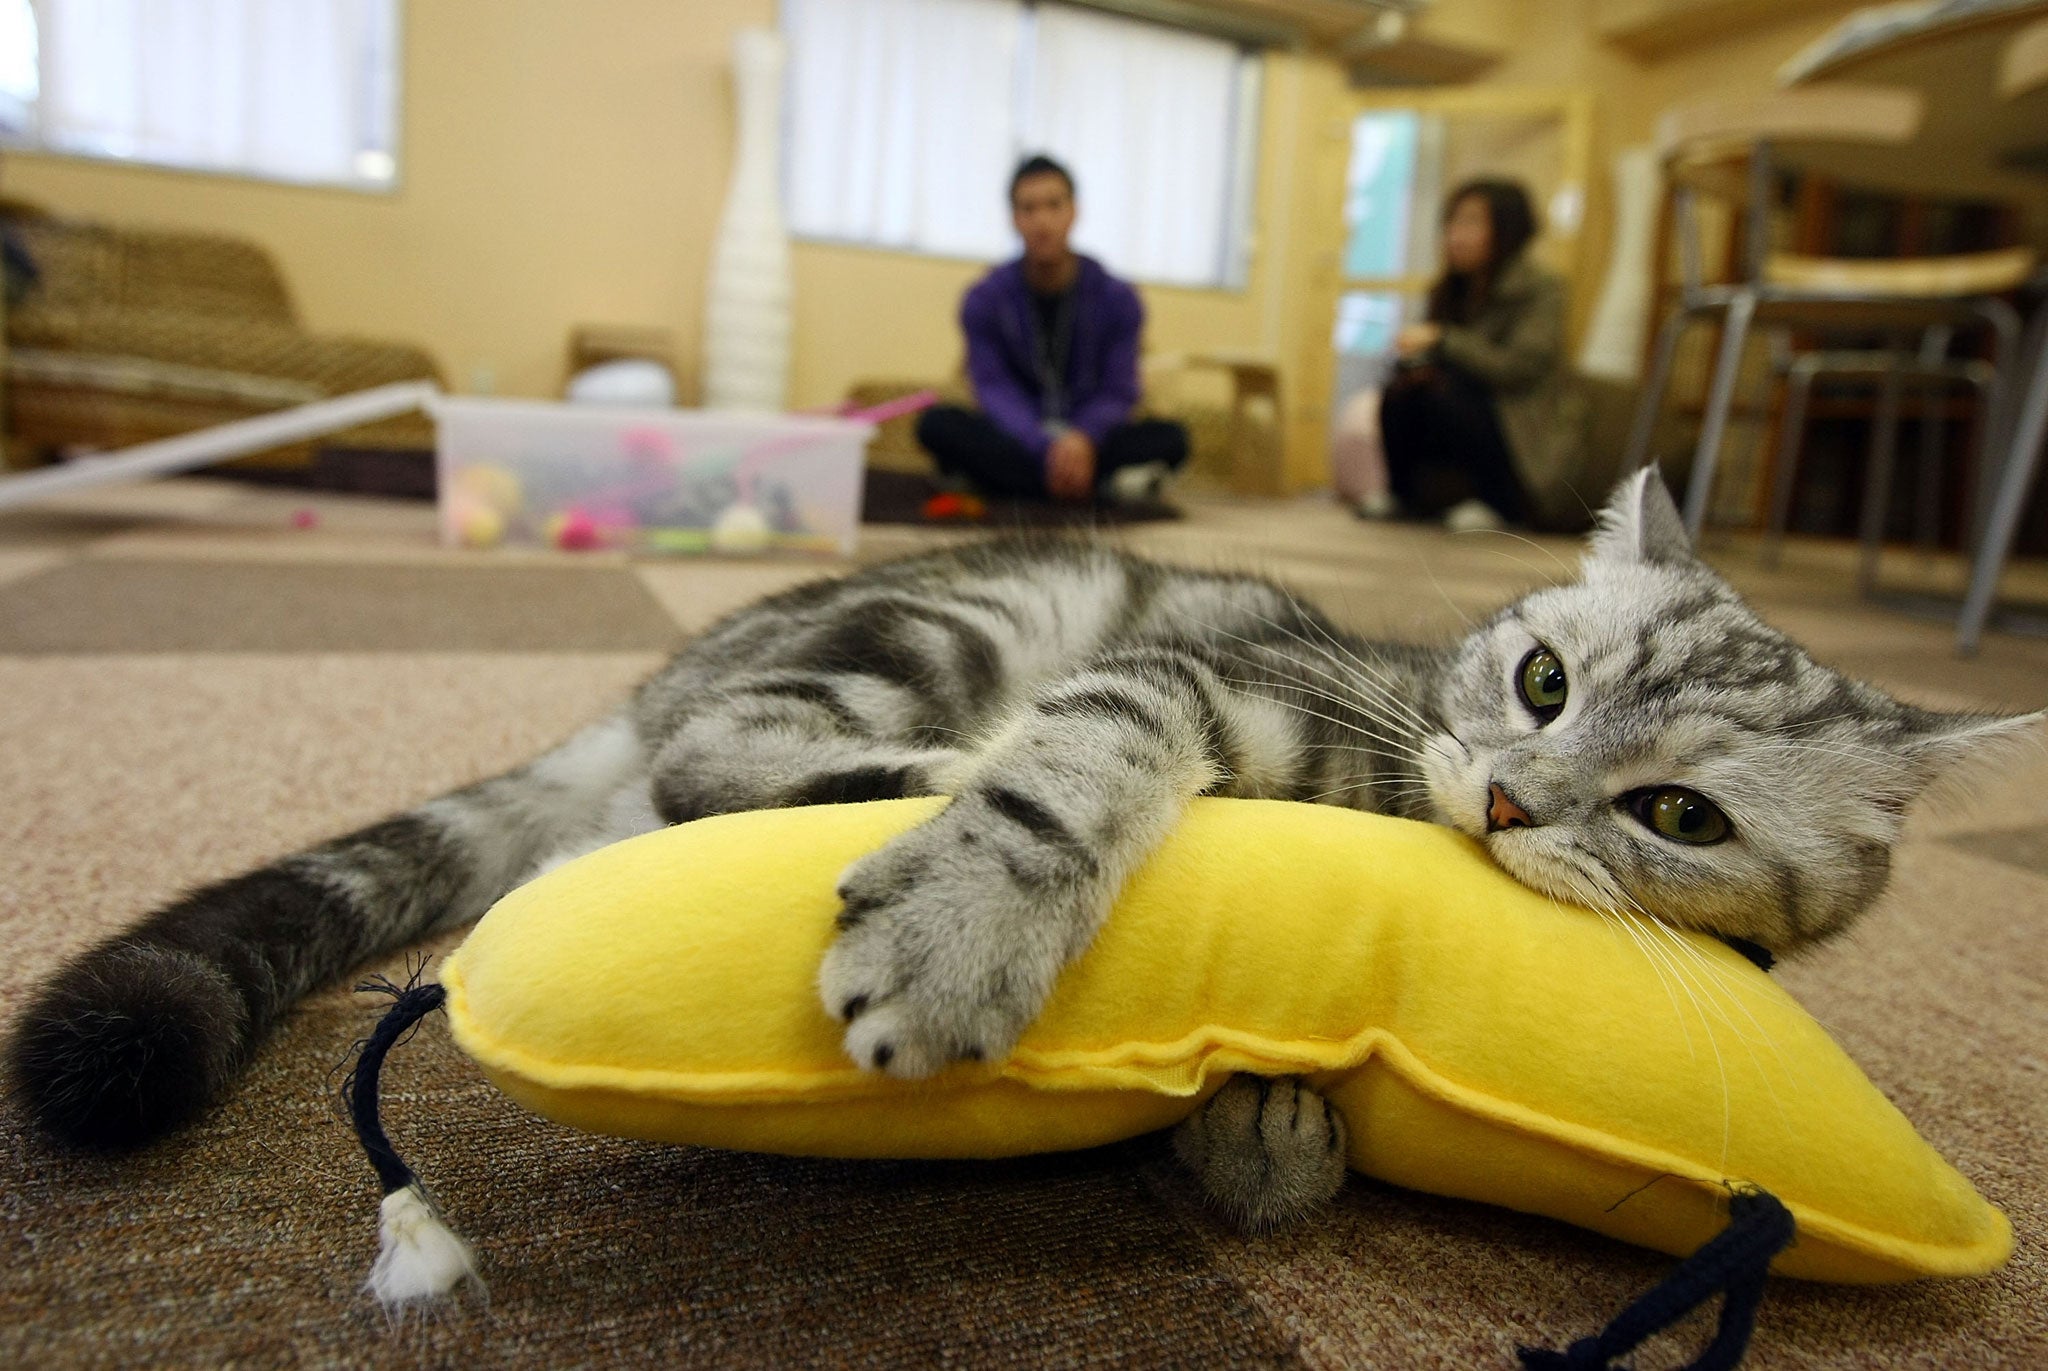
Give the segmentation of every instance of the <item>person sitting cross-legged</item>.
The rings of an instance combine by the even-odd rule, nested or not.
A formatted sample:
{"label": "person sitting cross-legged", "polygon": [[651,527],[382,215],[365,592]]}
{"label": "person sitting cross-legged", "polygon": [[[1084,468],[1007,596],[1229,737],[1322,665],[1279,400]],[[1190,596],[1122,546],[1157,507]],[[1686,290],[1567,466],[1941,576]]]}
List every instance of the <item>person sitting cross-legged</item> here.
{"label": "person sitting cross-legged", "polygon": [[1139,396],[1139,352],[1144,310],[1135,289],[1068,245],[1076,214],[1073,179],[1060,164],[1041,156],[1026,160],[1011,178],[1012,219],[1024,244],[1021,258],[993,268],[966,295],[961,310],[969,376],[979,409],[938,405],[921,415],[916,434],[942,470],[992,496],[1073,501],[1152,495],[1188,458],[1187,432],[1176,422],[1133,419]]}

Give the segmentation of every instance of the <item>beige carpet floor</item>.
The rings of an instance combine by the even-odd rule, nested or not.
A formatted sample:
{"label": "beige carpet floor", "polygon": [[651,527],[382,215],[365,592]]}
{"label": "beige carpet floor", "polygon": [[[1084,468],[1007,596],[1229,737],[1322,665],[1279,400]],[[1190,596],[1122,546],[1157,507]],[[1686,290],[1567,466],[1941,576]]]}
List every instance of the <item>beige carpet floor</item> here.
{"label": "beige carpet floor", "polygon": [[[331,1103],[335,1068],[379,1007],[336,989],[295,1015],[221,1107],[175,1141],[120,1162],[56,1155],[0,1113],[0,1367],[795,1365],[1512,1367],[1514,1345],[1586,1334],[1667,1268],[1667,1260],[1542,1220],[1353,1181],[1321,1221],[1275,1237],[1238,1237],[1209,1217],[1156,1138],[1082,1155],[989,1165],[862,1165],[763,1158],[588,1138],[529,1117],[483,1084],[434,1024],[394,1064],[388,1096],[391,1127],[482,1256],[493,1298],[389,1329],[358,1290],[374,1249],[375,1185]],[[517,761],[596,713],[719,612],[831,566],[482,556],[436,550],[424,507],[266,492],[193,479],[107,492],[0,518],[0,1014],[8,1014],[59,961],[191,883],[216,877]],[[1850,938],[1782,970],[1783,979],[1917,1124],[2016,1224],[2020,1250],[2006,1270],[1982,1280],[1868,1290],[1774,1282],[1751,1359],[1755,1367],[2048,1367],[2048,763],[2038,748],[1948,809],[1916,818],[1891,899]],[[1324,504],[1195,502],[1188,522],[1122,531],[1119,541],[1170,557],[1268,570],[1363,629],[1436,634],[1566,570],[1568,543],[1361,526]],[[2035,707],[2048,703],[2048,643],[1998,636],[1974,663],[1951,658],[1943,628],[1856,601],[1845,548],[1799,544],[1776,573],[1734,541],[1713,554],[1768,615],[1830,659],[1928,704]],[[1903,587],[1954,589],[1954,562],[1897,554],[1887,574]],[[911,550],[941,535],[875,529],[862,558]],[[291,527],[300,506],[318,511],[317,529]],[[1676,1364],[1667,1344],[1640,1365]]]}

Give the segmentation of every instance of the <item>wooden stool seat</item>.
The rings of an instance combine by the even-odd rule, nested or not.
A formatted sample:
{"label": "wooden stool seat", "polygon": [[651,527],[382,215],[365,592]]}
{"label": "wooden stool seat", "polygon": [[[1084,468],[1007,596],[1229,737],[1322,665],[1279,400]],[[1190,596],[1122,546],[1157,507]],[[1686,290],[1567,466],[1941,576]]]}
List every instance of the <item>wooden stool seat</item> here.
{"label": "wooden stool seat", "polygon": [[1923,300],[2000,294],[2020,288],[2032,273],[2038,257],[2030,247],[2019,246],[1991,251],[1935,257],[1880,259],[1846,259],[1783,253],[1770,254],[1764,262],[1763,281],[1771,286],[1817,294],[1835,294],[1871,298]]}

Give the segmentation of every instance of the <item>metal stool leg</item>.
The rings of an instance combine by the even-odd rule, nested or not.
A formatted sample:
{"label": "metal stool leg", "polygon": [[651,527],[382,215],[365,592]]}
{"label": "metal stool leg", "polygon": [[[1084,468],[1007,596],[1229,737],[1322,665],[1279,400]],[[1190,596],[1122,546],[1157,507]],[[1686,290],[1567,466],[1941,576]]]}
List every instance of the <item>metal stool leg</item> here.
{"label": "metal stool leg", "polygon": [[1788,391],[1779,454],[1773,481],[1770,518],[1761,559],[1767,567],[1777,567],[1788,526],[1798,458],[1802,447],[1806,413],[1816,370],[1802,358],[1792,363],[1787,380]]}
{"label": "metal stool leg", "polygon": [[1860,524],[1861,551],[1858,578],[1858,592],[1868,598],[1874,591],[1890,499],[1891,479],[1895,460],[1903,379],[1895,366],[1885,373],[1874,428],[1872,447],[1867,469]]}
{"label": "metal stool leg", "polygon": [[1673,367],[1677,345],[1692,317],[1682,305],[1669,312],[1660,329],[1650,371],[1646,377],[1633,421],[1622,469],[1632,471],[1649,462],[1656,421]]}
{"label": "metal stool leg", "polygon": [[2013,441],[2005,456],[1985,535],[1976,553],[1971,582],[1958,623],[1957,650],[1963,656],[1975,654],[1993,604],[1997,584],[2005,564],[2039,464],[2044,437],[2048,437],[2048,346],[2035,346],[2032,351],[2031,375],[2025,379],[2024,398],[2013,429]]}
{"label": "metal stool leg", "polygon": [[[1920,448],[1916,479],[1915,542],[1923,551],[1932,551],[1939,541],[1941,516],[1943,440],[1946,430],[1945,409],[1948,392],[1945,382],[1934,378],[1921,389]],[[1954,335],[1952,327],[1938,324],[1925,333],[1919,357],[1924,366],[1934,367],[1945,360]]]}
{"label": "metal stool leg", "polygon": [[1974,558],[1984,542],[2000,472],[1996,465],[2010,449],[2018,407],[2027,396],[2018,371],[2048,346],[2048,309],[2036,310],[2022,332],[2019,315],[2010,303],[2001,299],[1985,301],[1973,312],[1991,329],[1994,384],[1979,426],[1980,440],[1966,500],[1965,552]]}
{"label": "metal stool leg", "polygon": [[[1793,354],[1788,330],[1781,328],[1760,329],[1756,332],[1765,344],[1767,365],[1753,396],[1754,405],[1746,412],[1739,382],[1736,396],[1731,400],[1730,429],[1722,466],[1732,464],[1738,472],[1756,474],[1767,437],[1768,418],[1773,400],[1788,371]],[[1754,419],[1744,421],[1737,418],[1745,412],[1752,414]]]}
{"label": "metal stool leg", "polygon": [[1756,304],[1755,293],[1744,289],[1731,296],[1723,324],[1723,332],[1707,400],[1684,509],[1685,524],[1689,535],[1696,544],[1703,525],[1721,445]]}

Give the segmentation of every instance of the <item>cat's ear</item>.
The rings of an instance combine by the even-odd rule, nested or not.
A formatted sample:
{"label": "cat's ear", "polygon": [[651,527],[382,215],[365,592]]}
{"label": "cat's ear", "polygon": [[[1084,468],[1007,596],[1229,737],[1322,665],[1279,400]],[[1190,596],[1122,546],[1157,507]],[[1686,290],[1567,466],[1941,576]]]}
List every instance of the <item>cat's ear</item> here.
{"label": "cat's ear", "polygon": [[1972,713],[1953,713],[1916,709],[1912,711],[1912,751],[1930,775],[1937,777],[1964,763],[2010,755],[2048,716],[2048,710],[2010,716]]}
{"label": "cat's ear", "polygon": [[1599,515],[1590,548],[1592,558],[1611,563],[1676,563],[1693,561],[1693,550],[1681,516],[1654,464],[1623,478]]}

